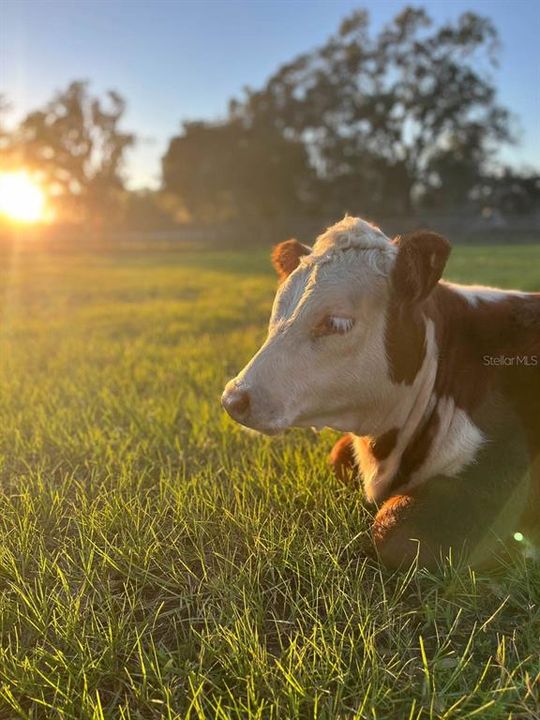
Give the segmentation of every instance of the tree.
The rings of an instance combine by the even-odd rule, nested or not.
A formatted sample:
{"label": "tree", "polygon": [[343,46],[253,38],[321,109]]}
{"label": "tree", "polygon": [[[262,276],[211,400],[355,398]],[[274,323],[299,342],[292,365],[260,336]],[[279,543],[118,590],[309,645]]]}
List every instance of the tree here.
{"label": "tree", "polygon": [[219,123],[189,122],[184,124],[181,134],[171,140],[162,162],[164,189],[180,197],[185,209],[192,218],[205,221],[218,221],[241,217],[245,220],[253,218],[274,218],[278,215],[294,212],[305,190],[302,185],[309,174],[306,152],[302,143],[287,140],[282,134],[270,128],[264,131],[260,127],[248,128],[239,120],[232,119]]}
{"label": "tree", "polygon": [[436,27],[423,9],[407,7],[376,35],[370,35],[368,14],[363,10],[353,13],[324,45],[281,67],[260,91],[248,90],[245,99],[232,105],[232,115],[250,127],[264,126],[304,144],[327,197],[349,209],[355,207],[370,211],[409,212],[414,201],[444,185],[449,175],[467,177],[462,189],[473,187],[475,174],[486,170],[496,146],[512,140],[510,116],[506,109],[498,105],[489,70],[495,65],[498,45],[497,33],[490,20],[471,13],[463,13],[456,22]]}
{"label": "tree", "polygon": [[135,143],[135,135],[124,132],[119,127],[126,108],[124,99],[115,91],[109,91],[104,100],[89,94],[88,82],[78,81],[71,83],[66,90],[58,93],[44,108],[32,112],[26,116],[10,139],[9,152],[16,159],[18,164],[41,174],[52,193],[57,199],[63,213],[90,218],[96,221],[108,217],[124,187],[122,174],[125,151]]}

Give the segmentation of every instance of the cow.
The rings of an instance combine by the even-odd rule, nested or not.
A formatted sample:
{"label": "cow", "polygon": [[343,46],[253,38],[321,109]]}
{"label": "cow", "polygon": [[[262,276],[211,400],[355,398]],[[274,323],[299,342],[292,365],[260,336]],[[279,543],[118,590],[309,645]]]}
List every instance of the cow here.
{"label": "cow", "polygon": [[329,456],[338,478],[351,481],[360,476],[367,500],[376,507],[372,529],[373,546],[384,565],[394,569],[414,562],[433,569],[448,555],[463,558],[471,567],[489,567],[524,539],[530,548],[538,542],[540,525],[540,294],[455,284],[441,279],[452,246],[436,232],[420,230],[391,240],[376,226],[359,218],[347,216],[318,237],[312,248],[292,239],[275,246],[272,257],[279,279],[265,343],[240,373],[225,386],[221,404],[235,421],[271,436],[292,427],[331,428],[343,433]]}

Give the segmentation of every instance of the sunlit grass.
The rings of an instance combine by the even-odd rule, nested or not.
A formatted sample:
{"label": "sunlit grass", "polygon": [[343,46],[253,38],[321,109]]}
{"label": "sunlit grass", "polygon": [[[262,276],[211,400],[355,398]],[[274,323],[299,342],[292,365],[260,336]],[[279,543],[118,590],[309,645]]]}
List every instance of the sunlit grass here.
{"label": "sunlit grass", "polygon": [[[412,572],[395,577],[364,555],[370,514],[359,495],[341,489],[325,466],[333,435],[296,431],[276,439],[249,436],[225,417],[218,404],[223,383],[244,363],[262,339],[275,284],[265,253],[112,252],[101,254],[36,250],[2,256],[0,351],[0,588],[0,718],[367,718],[381,720],[431,718],[534,719],[539,711],[540,571],[524,562],[495,579],[446,566],[438,576]],[[540,247],[468,249],[458,250],[448,273],[452,278],[539,289]]]}

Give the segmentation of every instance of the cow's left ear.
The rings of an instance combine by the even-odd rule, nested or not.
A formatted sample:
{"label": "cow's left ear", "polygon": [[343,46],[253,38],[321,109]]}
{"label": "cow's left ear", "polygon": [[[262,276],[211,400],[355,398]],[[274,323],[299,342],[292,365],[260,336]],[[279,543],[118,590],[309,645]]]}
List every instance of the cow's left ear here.
{"label": "cow's left ear", "polygon": [[421,230],[396,238],[393,243],[399,248],[392,274],[392,282],[395,290],[401,298],[407,302],[416,302],[425,299],[433,289],[441,277],[443,271],[451,251],[451,245],[445,238],[438,234],[430,231]]}
{"label": "cow's left ear", "polygon": [[279,278],[280,282],[284,280],[295,270],[299,263],[302,256],[307,255],[311,253],[311,249],[294,239],[290,239],[275,246],[272,252],[272,262]]}

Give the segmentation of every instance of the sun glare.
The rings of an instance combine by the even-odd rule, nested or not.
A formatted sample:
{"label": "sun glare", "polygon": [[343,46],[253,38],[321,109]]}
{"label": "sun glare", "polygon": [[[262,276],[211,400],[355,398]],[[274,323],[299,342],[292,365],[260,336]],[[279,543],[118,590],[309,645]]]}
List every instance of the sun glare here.
{"label": "sun glare", "polygon": [[32,180],[27,173],[21,172],[0,173],[0,214],[15,222],[24,223],[36,223],[45,220],[45,196],[43,191],[37,183]]}

